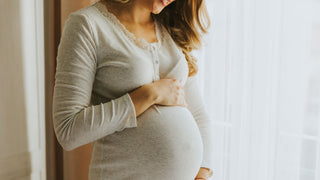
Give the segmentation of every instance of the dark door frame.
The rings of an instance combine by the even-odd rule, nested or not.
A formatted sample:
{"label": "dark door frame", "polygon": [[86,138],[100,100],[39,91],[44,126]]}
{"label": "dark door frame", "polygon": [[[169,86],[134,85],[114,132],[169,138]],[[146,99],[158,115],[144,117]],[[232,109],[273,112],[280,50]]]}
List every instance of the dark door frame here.
{"label": "dark door frame", "polygon": [[55,77],[56,57],[57,53],[57,49],[59,44],[61,32],[61,0],[56,0],[50,1],[44,0],[44,20],[45,58],[45,109],[46,143],[46,175],[48,180],[63,180],[63,149],[57,141],[54,131],[53,127],[52,114],[52,106],[53,92]]}

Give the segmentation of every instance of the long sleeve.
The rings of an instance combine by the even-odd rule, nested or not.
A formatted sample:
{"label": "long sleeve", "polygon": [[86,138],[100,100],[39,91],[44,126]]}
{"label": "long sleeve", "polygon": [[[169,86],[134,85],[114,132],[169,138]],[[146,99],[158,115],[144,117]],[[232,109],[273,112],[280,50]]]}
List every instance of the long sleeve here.
{"label": "long sleeve", "polygon": [[185,99],[188,105],[187,107],[193,116],[196,121],[200,131],[202,137],[204,148],[203,156],[203,160],[201,166],[201,167],[205,167],[209,168],[213,170],[213,158],[212,154],[213,148],[213,139],[212,141],[213,131],[212,121],[210,118],[199,89],[199,86],[197,80],[197,75],[189,77],[188,78],[184,86]]}
{"label": "long sleeve", "polygon": [[95,77],[97,61],[96,56],[96,45],[90,23],[86,15],[71,13],[64,25],[63,33],[61,39],[58,49],[57,62],[53,100],[53,122],[54,128],[58,141],[65,150],[71,150],[88,143],[92,142],[117,131],[121,131],[126,128],[138,127],[134,105],[128,93],[110,101],[96,105],[90,105],[92,90]]}

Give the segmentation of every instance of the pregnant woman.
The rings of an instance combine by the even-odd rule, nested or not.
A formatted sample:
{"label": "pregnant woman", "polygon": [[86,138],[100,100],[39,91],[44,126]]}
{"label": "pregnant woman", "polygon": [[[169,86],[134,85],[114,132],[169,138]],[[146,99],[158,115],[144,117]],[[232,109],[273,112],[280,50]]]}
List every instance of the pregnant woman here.
{"label": "pregnant woman", "polygon": [[53,115],[54,127],[57,138],[62,147],[68,151],[89,143],[93,141],[93,152],[90,165],[89,174],[89,180],[201,180],[207,180],[212,174],[212,128],[209,116],[198,88],[196,75],[197,71],[196,59],[189,52],[200,47],[202,34],[207,32],[209,21],[203,0],[102,0],[70,14],[65,24],[58,50],[53,101]]}

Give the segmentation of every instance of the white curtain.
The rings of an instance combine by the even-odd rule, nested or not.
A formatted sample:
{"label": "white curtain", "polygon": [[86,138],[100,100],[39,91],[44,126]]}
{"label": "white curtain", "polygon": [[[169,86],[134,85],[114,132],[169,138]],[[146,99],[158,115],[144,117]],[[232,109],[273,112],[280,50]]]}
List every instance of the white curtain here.
{"label": "white curtain", "polygon": [[206,44],[200,51],[194,51],[194,55],[199,58],[199,79],[205,101],[214,124],[214,135],[213,140],[215,145],[214,156],[214,173],[213,180],[320,180],[320,60],[320,0],[206,0],[212,23],[210,34],[205,37]]}

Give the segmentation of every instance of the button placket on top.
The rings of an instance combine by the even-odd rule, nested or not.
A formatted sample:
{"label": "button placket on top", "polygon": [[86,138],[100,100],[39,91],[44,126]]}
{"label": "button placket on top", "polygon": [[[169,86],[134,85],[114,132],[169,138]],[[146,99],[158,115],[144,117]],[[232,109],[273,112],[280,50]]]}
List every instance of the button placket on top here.
{"label": "button placket on top", "polygon": [[155,82],[156,81],[160,79],[159,74],[159,58],[157,50],[158,49],[154,46],[152,44],[150,49],[151,49],[152,58],[154,70],[154,74],[153,78]]}

